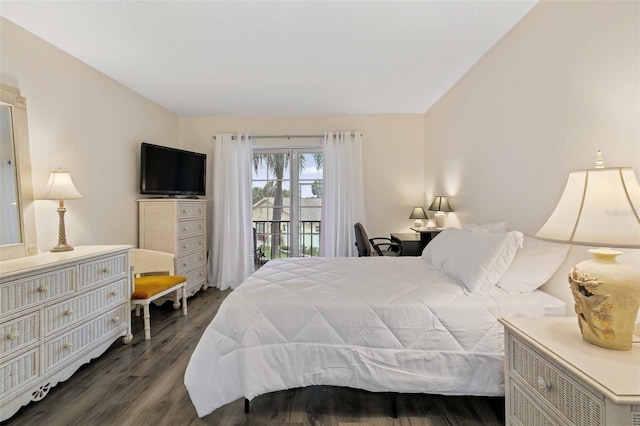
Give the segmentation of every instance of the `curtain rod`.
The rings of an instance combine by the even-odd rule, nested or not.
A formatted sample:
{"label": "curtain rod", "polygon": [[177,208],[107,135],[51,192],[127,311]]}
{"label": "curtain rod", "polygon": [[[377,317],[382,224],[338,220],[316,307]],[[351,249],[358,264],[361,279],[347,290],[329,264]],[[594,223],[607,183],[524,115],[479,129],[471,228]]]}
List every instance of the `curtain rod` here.
{"label": "curtain rod", "polygon": [[[258,135],[254,136],[250,135],[249,137],[252,139],[282,139],[303,138],[324,138],[324,135]],[[351,135],[355,136],[356,132],[351,132]],[[216,140],[216,136],[212,136],[213,140]],[[231,138],[235,140],[235,135]],[[362,134],[361,132],[358,133]]]}

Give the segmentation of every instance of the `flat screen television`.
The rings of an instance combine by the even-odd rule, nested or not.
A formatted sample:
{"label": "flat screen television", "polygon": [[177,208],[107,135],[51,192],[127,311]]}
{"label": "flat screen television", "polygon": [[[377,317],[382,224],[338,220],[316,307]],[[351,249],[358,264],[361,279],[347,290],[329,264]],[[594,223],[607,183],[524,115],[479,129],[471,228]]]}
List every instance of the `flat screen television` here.
{"label": "flat screen television", "polygon": [[181,196],[194,197],[205,194],[206,176],[206,154],[199,153],[151,144],[144,142],[141,145],[140,188],[140,194],[151,194],[161,196]]}

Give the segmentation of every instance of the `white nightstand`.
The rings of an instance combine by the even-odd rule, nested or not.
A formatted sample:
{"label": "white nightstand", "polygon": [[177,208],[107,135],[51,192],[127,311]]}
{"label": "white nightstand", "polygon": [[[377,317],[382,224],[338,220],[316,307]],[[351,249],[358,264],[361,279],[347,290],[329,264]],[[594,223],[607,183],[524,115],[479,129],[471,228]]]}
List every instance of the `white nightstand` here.
{"label": "white nightstand", "polygon": [[582,339],[576,317],[556,318],[515,318],[499,320],[505,327],[505,419],[507,425],[569,425],[584,426],[595,425],[640,426],[640,343],[634,343],[631,351],[617,351],[606,349],[590,344]]}

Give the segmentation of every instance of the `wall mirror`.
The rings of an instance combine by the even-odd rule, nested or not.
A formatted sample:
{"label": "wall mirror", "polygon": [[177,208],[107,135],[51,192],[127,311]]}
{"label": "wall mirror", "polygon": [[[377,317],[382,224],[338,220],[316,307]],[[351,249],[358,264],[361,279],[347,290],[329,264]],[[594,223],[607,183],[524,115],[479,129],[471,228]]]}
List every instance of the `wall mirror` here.
{"label": "wall mirror", "polygon": [[0,83],[0,261],[37,254],[37,247],[31,171],[26,106],[25,98],[21,96],[18,89]]}

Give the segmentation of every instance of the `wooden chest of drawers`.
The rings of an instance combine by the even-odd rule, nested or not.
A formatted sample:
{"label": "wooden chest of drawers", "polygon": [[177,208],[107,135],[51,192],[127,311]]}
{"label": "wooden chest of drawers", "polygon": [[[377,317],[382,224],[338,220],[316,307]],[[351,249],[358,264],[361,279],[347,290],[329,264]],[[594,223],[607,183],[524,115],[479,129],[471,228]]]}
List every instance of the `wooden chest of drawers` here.
{"label": "wooden chest of drawers", "polygon": [[129,246],[83,246],[69,252],[53,253],[48,252],[28,257],[0,262],[0,421],[10,418],[22,405],[44,398],[52,387],[68,378],[82,365],[101,354],[119,337],[124,337],[125,344],[131,342],[130,311],[131,284],[129,262]]}
{"label": "wooden chest of drawers", "polygon": [[[154,250],[175,254],[176,260],[176,274],[187,277],[187,297],[191,296],[200,289],[207,290],[206,271],[207,250],[206,229],[206,200],[196,199],[139,199],[139,248]],[[159,304],[172,298],[168,297],[158,299]]]}
{"label": "wooden chest of drawers", "polygon": [[631,351],[614,351],[592,345],[582,339],[576,318],[518,318],[501,320],[505,328],[505,418],[507,425],[565,425],[588,426],[601,425],[640,426],[640,342],[635,343]]}

